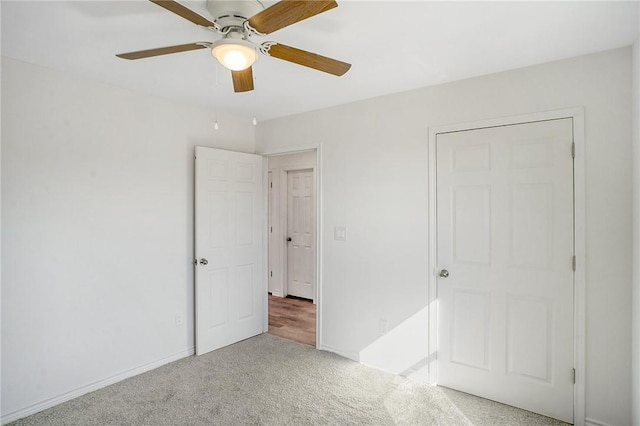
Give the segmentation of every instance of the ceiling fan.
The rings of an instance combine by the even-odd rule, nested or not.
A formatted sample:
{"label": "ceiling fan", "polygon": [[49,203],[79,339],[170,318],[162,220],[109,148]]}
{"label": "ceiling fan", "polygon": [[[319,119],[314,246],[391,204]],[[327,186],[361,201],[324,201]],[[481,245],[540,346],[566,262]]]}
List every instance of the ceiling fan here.
{"label": "ceiling fan", "polygon": [[259,0],[207,0],[207,8],[214,18],[213,22],[172,0],[149,0],[152,2],[200,26],[222,35],[222,38],[214,42],[205,41],[120,54],[115,56],[131,60],[207,48],[211,50],[212,54],[222,65],[231,70],[235,93],[254,90],[252,66],[258,56],[258,52],[266,55],[338,76],[345,74],[350,69],[351,64],[271,41],[265,42],[259,45],[252,43],[249,39],[252,35],[264,36],[291,25],[339,6],[334,0],[282,0],[265,9]]}

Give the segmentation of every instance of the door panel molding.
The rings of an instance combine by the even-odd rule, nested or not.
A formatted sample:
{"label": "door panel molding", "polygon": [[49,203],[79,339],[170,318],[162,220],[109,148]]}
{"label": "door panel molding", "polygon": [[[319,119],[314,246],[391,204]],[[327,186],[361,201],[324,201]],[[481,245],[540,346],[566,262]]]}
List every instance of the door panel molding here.
{"label": "door panel molding", "polygon": [[[429,225],[428,244],[429,248],[428,271],[429,305],[429,331],[428,342],[429,354],[437,355],[438,345],[437,334],[438,330],[437,291],[437,260],[436,179],[436,139],[439,134],[544,121],[571,118],[573,125],[573,135],[575,146],[575,153],[573,165],[574,187],[574,251],[576,258],[576,266],[574,274],[574,364],[576,372],[575,378],[573,408],[575,424],[585,424],[585,340],[586,308],[585,300],[586,286],[585,183],[585,150],[584,107],[566,109],[542,112],[434,127],[428,129],[428,201],[428,219]],[[430,362],[428,367],[429,383],[434,385],[438,384],[437,369],[437,356],[429,356]]]}

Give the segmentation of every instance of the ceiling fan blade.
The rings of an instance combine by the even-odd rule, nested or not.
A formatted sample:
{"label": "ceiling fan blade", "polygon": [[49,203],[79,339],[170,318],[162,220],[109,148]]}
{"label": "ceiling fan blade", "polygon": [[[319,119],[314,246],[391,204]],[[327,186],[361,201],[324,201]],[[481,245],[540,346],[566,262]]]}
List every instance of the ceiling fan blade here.
{"label": "ceiling fan blade", "polygon": [[234,92],[244,92],[254,90],[253,76],[252,71],[252,66],[246,69],[241,71],[232,71],[232,76],[234,88]]}
{"label": "ceiling fan blade", "polygon": [[189,9],[177,2],[170,0],[150,0],[151,2],[156,4],[188,20],[197,25],[208,27],[215,27],[215,24],[207,19]]}
{"label": "ceiling fan blade", "polygon": [[118,54],[115,56],[125,59],[133,60],[168,54],[176,53],[206,48],[207,46],[204,44],[192,43],[190,44],[186,44],[139,51],[120,54]]}
{"label": "ceiling fan blade", "polygon": [[342,76],[351,68],[351,64],[340,61],[303,50],[272,42],[267,42],[262,44],[266,49],[269,56],[301,65],[338,76]]}
{"label": "ceiling fan blade", "polygon": [[268,34],[308,18],[337,7],[339,5],[333,0],[283,0],[258,13],[249,19],[248,23],[251,28],[262,34]]}

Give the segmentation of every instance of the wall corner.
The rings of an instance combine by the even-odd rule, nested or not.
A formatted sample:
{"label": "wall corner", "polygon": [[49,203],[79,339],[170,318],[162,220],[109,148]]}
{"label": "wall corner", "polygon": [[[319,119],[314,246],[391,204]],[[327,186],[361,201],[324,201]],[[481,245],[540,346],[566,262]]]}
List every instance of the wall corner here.
{"label": "wall corner", "polygon": [[640,35],[634,43],[632,50],[632,145],[633,152],[632,161],[633,180],[632,184],[633,220],[632,242],[633,246],[632,270],[632,425],[640,426]]}

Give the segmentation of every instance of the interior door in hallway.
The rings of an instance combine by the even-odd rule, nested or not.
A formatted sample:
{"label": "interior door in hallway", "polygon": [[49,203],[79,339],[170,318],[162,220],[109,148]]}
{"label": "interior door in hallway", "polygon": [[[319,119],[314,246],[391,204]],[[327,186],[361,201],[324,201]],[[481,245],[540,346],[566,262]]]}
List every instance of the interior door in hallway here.
{"label": "interior door in hallway", "polygon": [[574,280],[572,119],[562,119],[441,134],[437,134],[437,254],[439,269],[438,288],[438,384],[542,414],[571,423],[573,419]]}
{"label": "interior door in hallway", "polygon": [[287,294],[313,300],[315,296],[315,215],[314,186],[314,175],[313,170],[293,170],[287,172]]}
{"label": "interior door in hallway", "polygon": [[266,210],[263,196],[263,160],[261,156],[196,146],[195,209],[196,293],[196,354],[199,355],[262,333],[264,324],[265,284],[263,238]]}

